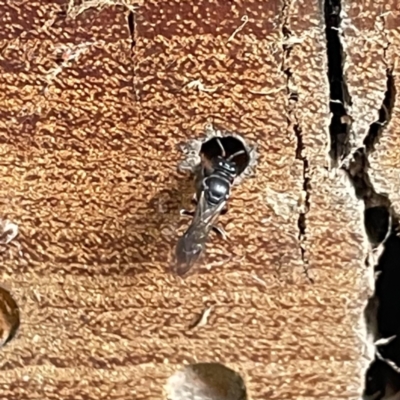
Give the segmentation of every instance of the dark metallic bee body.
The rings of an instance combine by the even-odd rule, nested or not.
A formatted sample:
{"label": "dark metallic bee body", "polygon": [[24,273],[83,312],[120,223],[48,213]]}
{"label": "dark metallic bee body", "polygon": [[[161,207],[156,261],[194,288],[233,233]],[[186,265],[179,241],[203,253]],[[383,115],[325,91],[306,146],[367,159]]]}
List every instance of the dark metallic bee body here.
{"label": "dark metallic bee body", "polygon": [[226,160],[219,156],[215,161],[214,171],[203,180],[203,188],[205,200],[209,207],[216,206],[222,202],[225,202],[229,199],[231,187],[236,176],[237,172],[236,166],[233,162]]}
{"label": "dark metallic bee body", "polygon": [[203,252],[211,230],[215,228],[215,224],[219,216],[223,210],[230,195],[232,185],[238,173],[236,164],[231,160],[240,152],[234,154],[227,159],[222,156],[218,156],[211,160],[211,164],[203,167],[197,191],[197,204],[193,219],[189,227],[183,236],[179,240],[176,249],[176,263],[175,270],[178,275],[182,276],[187,274],[192,268]]}

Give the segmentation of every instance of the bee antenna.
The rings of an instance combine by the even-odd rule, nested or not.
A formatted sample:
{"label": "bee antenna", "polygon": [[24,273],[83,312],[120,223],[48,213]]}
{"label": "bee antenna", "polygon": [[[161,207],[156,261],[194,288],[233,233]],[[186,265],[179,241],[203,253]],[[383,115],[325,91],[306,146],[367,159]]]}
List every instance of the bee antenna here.
{"label": "bee antenna", "polygon": [[222,151],[222,152],[221,156],[224,158],[225,158],[226,154],[225,150],[219,138],[216,138],[218,144]]}
{"label": "bee antenna", "polygon": [[241,150],[235,153],[230,156],[229,157],[227,160],[228,161],[230,161],[237,156],[241,154],[245,154],[245,150]]}

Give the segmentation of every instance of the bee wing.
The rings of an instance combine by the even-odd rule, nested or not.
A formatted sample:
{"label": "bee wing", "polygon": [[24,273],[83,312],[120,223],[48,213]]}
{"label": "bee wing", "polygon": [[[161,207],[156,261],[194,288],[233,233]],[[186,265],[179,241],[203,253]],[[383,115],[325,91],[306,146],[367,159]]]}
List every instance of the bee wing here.
{"label": "bee wing", "polygon": [[204,178],[205,178],[211,174],[214,170],[214,168],[211,160],[210,160],[202,154],[201,155],[201,163],[199,167],[198,173],[196,174],[195,183],[196,192],[196,196],[198,200],[198,202],[201,197],[201,196],[203,189],[203,184]]}
{"label": "bee wing", "polygon": [[201,192],[200,198],[197,205],[195,215],[189,227],[182,237],[178,241],[176,248],[176,258],[175,273],[180,276],[187,275],[203,253],[210,232],[226,202],[222,202],[215,206],[211,206],[206,203],[204,196],[204,192]]}

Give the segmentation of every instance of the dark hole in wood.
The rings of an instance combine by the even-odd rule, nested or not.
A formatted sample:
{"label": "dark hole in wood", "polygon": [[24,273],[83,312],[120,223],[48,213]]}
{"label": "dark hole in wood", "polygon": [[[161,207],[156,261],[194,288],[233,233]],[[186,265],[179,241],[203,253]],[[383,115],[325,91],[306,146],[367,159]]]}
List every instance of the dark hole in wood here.
{"label": "dark hole in wood", "polygon": [[20,324],[20,315],[18,306],[16,302],[11,295],[6,289],[0,287],[0,347],[4,346],[12,340],[15,336],[19,328]]}
{"label": "dark hole in wood", "polygon": [[202,154],[209,160],[215,157],[223,154],[221,147],[218,142],[219,140],[225,152],[225,159],[232,155],[240,151],[244,150],[244,153],[237,155],[231,160],[235,162],[238,168],[239,175],[242,174],[249,164],[250,160],[250,156],[245,146],[242,141],[232,136],[227,136],[223,137],[215,137],[203,143],[200,152]]}

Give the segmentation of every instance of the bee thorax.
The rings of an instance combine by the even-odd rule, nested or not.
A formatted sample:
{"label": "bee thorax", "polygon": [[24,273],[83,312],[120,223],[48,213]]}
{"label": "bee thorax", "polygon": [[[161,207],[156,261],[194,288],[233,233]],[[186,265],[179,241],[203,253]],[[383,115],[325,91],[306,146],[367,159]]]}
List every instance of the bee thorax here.
{"label": "bee thorax", "polygon": [[207,203],[213,204],[217,204],[228,199],[230,192],[230,182],[218,176],[211,176],[204,181],[206,188],[204,193]]}

